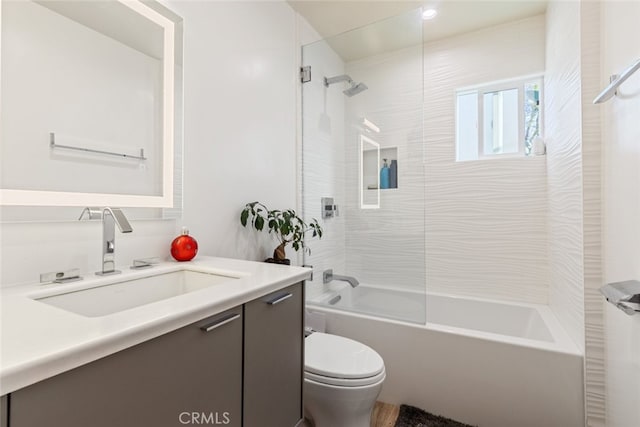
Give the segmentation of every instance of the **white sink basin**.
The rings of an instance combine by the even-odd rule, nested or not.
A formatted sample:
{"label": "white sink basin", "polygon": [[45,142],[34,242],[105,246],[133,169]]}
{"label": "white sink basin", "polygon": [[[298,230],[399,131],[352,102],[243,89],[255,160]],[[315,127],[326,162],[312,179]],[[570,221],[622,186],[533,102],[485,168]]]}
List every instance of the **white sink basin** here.
{"label": "white sink basin", "polygon": [[73,291],[34,299],[40,302],[88,317],[97,317],[115,313],[177,296],[234,280],[239,278],[222,275],[183,270],[174,272],[164,273],[137,279],[124,280],[91,288]]}

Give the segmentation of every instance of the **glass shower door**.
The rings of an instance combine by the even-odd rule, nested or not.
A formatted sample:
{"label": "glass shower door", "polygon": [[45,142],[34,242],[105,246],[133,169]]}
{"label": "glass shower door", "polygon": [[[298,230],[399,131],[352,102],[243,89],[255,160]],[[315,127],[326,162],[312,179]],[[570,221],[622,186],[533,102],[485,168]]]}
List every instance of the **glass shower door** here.
{"label": "glass shower door", "polygon": [[408,13],[303,46],[302,51],[302,66],[310,66],[312,79],[302,85],[303,137],[302,169],[303,213],[306,218],[318,218],[324,230],[323,239],[310,241],[311,253],[305,255],[305,264],[314,265],[314,280],[306,282],[308,304],[424,324],[426,299],[423,140],[423,51],[421,10]]}

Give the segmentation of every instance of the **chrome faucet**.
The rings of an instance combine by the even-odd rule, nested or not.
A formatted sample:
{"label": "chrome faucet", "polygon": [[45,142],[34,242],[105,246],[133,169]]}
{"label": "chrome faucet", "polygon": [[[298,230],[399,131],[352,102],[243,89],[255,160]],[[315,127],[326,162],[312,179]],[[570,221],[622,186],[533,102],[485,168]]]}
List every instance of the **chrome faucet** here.
{"label": "chrome faucet", "polygon": [[342,275],[333,274],[332,268],[327,270],[323,271],[323,284],[326,284],[334,280],[346,281],[354,288],[359,285],[359,281],[355,277]]}
{"label": "chrome faucet", "polygon": [[115,269],[115,225],[117,224],[119,230],[123,233],[129,233],[133,231],[131,226],[126,217],[120,208],[114,208],[106,207],[102,208],[96,207],[86,207],[81,214],[78,220],[82,220],[86,212],[89,220],[94,219],[102,219],[103,223],[102,258],[102,270],[94,273],[98,275],[108,275],[121,273],[121,271]]}

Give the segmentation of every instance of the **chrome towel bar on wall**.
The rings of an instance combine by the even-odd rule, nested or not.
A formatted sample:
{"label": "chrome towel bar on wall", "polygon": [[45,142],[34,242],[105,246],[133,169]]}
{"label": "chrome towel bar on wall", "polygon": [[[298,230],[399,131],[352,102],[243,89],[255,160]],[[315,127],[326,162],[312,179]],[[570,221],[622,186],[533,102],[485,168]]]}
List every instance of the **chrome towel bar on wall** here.
{"label": "chrome towel bar on wall", "polygon": [[610,84],[594,99],[593,103],[595,104],[602,103],[607,101],[615,95],[618,87],[626,80],[636,71],[640,68],[640,59],[626,69],[619,75],[612,75],[610,78]]}
{"label": "chrome towel bar on wall", "polygon": [[49,144],[52,149],[57,148],[61,148],[65,149],[81,151],[86,152],[120,157],[130,159],[143,160],[147,160],[144,153],[144,149],[140,147],[140,154],[139,156],[122,153],[106,151],[86,148],[66,145],[57,144],[55,140],[55,133],[51,132],[50,135],[50,140]]}

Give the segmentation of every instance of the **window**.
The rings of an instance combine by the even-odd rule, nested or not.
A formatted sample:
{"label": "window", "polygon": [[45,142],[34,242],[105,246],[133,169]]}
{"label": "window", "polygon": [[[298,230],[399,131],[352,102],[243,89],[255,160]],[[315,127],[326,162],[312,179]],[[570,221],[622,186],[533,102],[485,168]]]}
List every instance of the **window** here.
{"label": "window", "polygon": [[503,155],[531,155],[533,139],[541,134],[541,102],[542,75],[508,80],[470,88],[456,90],[456,161],[463,161]]}

